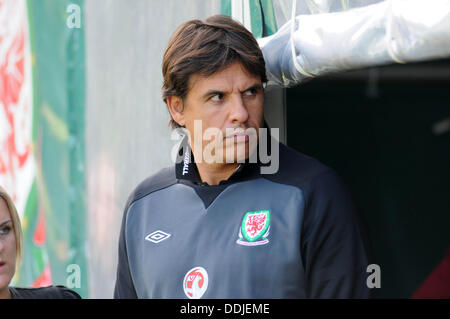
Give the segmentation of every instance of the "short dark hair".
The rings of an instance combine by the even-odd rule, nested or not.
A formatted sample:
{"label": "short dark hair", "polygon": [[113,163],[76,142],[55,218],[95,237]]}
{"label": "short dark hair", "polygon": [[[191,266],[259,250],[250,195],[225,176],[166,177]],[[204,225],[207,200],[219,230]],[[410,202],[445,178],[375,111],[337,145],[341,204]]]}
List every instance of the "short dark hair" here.
{"label": "short dark hair", "polygon": [[[175,30],[171,37],[163,55],[162,68],[163,79],[162,94],[163,101],[167,104],[167,96],[177,96],[184,99],[188,93],[190,76],[194,74],[209,76],[238,60],[249,73],[260,77],[263,83],[267,82],[265,63],[262,52],[254,36],[240,23],[224,15],[216,15],[208,18],[204,21],[196,20],[191,20],[184,23]],[[171,118],[169,124],[173,129],[181,126]]]}

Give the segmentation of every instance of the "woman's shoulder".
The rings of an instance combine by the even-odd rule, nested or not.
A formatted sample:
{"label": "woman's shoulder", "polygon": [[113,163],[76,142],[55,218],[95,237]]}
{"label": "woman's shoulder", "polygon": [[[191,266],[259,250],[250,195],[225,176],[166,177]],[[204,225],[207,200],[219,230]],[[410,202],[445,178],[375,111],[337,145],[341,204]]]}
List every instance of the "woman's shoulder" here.
{"label": "woman's shoulder", "polygon": [[11,293],[12,299],[81,299],[81,297],[74,291],[61,285],[56,285],[58,286],[53,286],[34,288],[9,287]]}

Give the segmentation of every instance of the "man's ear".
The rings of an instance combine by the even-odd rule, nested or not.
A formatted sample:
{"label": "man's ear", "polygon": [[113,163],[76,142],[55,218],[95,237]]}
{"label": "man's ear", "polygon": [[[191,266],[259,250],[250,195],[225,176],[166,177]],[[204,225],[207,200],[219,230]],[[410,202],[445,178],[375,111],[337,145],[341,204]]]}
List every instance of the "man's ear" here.
{"label": "man's ear", "polygon": [[176,122],[181,126],[185,126],[184,109],[183,101],[180,97],[176,96],[170,96],[166,98],[167,105],[170,113],[174,121]]}

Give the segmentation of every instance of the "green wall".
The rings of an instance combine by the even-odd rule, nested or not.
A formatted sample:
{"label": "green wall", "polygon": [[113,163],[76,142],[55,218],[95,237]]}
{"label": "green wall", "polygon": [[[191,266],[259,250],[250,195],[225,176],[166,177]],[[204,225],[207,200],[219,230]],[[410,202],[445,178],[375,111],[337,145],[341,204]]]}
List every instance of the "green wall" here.
{"label": "green wall", "polygon": [[84,71],[84,32],[83,25],[79,28],[69,28],[66,22],[71,13],[66,12],[68,4],[75,4],[83,8],[83,0],[42,0],[38,1],[27,0],[32,59],[33,89],[33,141],[37,162],[37,177],[30,195],[24,218],[24,254],[23,263],[19,271],[17,285],[23,286],[38,285],[42,279],[51,276],[53,284],[67,285],[67,278],[74,272],[67,272],[67,266],[74,264],[79,266],[81,271],[81,286],[72,288],[86,298],[88,289],[86,275],[85,248],[86,229],[85,216],[84,143],[85,86]]}

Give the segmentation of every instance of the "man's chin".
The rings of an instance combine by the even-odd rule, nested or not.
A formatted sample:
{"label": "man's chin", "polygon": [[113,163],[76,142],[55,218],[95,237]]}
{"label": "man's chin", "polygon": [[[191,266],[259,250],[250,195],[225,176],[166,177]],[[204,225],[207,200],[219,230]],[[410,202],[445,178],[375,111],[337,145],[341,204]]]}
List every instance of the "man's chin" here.
{"label": "man's chin", "polygon": [[229,163],[243,163],[247,161],[249,159],[250,155],[253,155],[256,150],[256,146],[250,149],[249,147],[250,147],[248,142],[245,143],[237,143],[236,147],[232,150],[228,149],[228,153],[223,153],[225,154],[224,158],[224,162]]}

